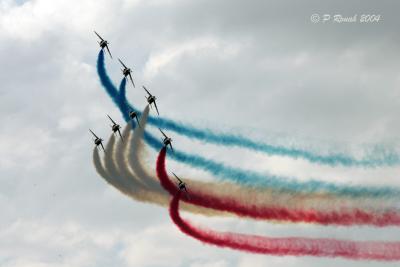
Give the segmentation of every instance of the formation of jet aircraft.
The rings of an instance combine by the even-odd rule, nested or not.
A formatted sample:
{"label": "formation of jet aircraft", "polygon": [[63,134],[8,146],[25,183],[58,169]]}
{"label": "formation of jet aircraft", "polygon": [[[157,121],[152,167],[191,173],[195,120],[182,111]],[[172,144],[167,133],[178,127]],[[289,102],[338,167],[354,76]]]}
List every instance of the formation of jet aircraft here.
{"label": "formation of jet aircraft", "polygon": [[[118,60],[123,67],[121,70],[123,74],[125,79],[129,78],[134,88],[135,86],[132,76],[132,70],[125,65],[119,57]],[[154,107],[159,116],[158,108],[156,102],[156,97],[149,92],[145,86],[142,86],[148,95],[149,96],[145,96],[145,97],[150,107]],[[98,42],[102,50],[106,49],[112,60],[112,56],[108,46],[109,42],[104,39],[95,31],[94,32],[101,41]],[[111,129],[114,134],[118,133],[122,141],[124,141],[120,130],[121,126],[114,121],[109,115],[106,116],[112,121]],[[174,172],[173,174],[178,181],[177,185],[180,191],[184,191],[186,195],[187,199],[189,199],[189,195],[187,190],[186,185]],[[170,146],[172,153],[173,151],[172,142],[172,138],[169,137],[159,128],[160,131],[163,136],[163,140],[162,141],[164,146],[166,147]],[[96,139],[93,139],[94,143],[97,147],[101,146],[104,152],[106,152],[102,143],[103,139],[99,138],[90,128],[89,130]],[[129,117],[132,121],[135,119],[139,127],[141,127],[139,121],[137,112],[133,110],[129,111]]]}

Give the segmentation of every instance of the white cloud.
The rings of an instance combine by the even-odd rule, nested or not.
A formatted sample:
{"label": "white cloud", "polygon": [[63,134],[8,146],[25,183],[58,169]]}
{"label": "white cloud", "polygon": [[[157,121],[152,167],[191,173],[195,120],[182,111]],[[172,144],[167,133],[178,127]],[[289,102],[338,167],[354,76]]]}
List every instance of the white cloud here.
{"label": "white cloud", "polygon": [[27,169],[43,167],[49,161],[48,152],[55,143],[54,138],[52,137],[50,132],[44,129],[36,128],[26,128],[22,131],[14,128],[10,128],[0,134],[0,150],[2,151],[0,154],[0,167],[4,169],[14,168],[18,166],[18,169],[22,167]]}
{"label": "white cloud", "polygon": [[[7,38],[17,38],[28,42],[36,40],[46,34],[56,31],[63,33],[70,30],[79,35],[85,35],[95,27],[106,27],[107,23],[112,15],[107,11],[112,7],[117,7],[120,3],[115,0],[112,4],[107,1],[82,1],[78,3],[74,3],[64,0],[53,1],[49,0],[35,0],[28,1],[19,6],[12,1],[5,1],[0,10],[0,26],[1,32],[0,37]],[[104,19],[98,24],[93,24],[100,18]]]}
{"label": "white cloud", "polygon": [[171,45],[159,52],[155,51],[154,54],[151,54],[146,64],[144,72],[146,79],[151,79],[161,71],[169,64],[176,60],[180,57],[187,53],[192,54],[201,52],[202,50],[209,49],[217,48],[218,45],[215,39],[206,37],[206,38],[197,39],[181,44]]}

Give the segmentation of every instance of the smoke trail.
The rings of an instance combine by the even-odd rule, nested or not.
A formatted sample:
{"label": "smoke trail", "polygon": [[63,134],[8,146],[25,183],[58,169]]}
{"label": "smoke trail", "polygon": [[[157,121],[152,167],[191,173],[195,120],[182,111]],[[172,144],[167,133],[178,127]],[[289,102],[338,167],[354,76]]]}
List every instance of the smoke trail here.
{"label": "smoke trail", "polygon": [[[124,111],[122,115],[127,122],[130,120],[129,113],[130,110],[134,110],[132,109],[131,109],[129,104],[126,98],[126,78],[123,78],[121,81],[119,88],[119,94],[117,98],[117,106],[121,108],[119,109],[122,111]],[[136,122],[133,120],[131,120],[132,128],[134,129],[136,125]],[[138,111],[138,115],[143,113],[139,112]]]}
{"label": "smoke trail", "polygon": [[[249,187],[240,186],[235,184],[224,182],[215,183],[209,182],[201,182],[189,178],[190,184],[190,188],[200,195],[208,195],[202,198],[207,198],[209,194],[212,198],[215,196],[222,199],[235,197],[234,199],[249,209],[256,209],[268,206],[272,208],[279,207],[289,207],[293,210],[299,209],[310,210],[336,211],[344,214],[348,209],[375,210],[381,211],[396,206],[392,203],[387,201],[383,202],[378,199],[355,199],[342,197],[338,199],[335,195],[323,194],[304,194],[292,192],[291,193],[281,192],[263,188],[257,189]],[[141,172],[146,172],[141,178],[148,179],[159,180],[156,174],[147,169],[145,164],[141,163],[140,158],[143,158],[144,148],[143,142],[138,142],[131,151],[133,153],[131,157],[140,159],[132,166],[133,170],[141,169]],[[140,132],[134,132],[136,136]]]}
{"label": "smoke trail", "polygon": [[136,174],[141,180],[144,185],[151,190],[165,194],[165,192],[157,181],[151,178],[143,168],[142,168],[140,162],[139,164],[140,158],[136,152],[140,144],[141,140],[147,120],[149,112],[149,105],[146,106],[140,118],[140,124],[141,126],[136,129],[132,139],[131,140],[131,145],[130,149],[128,153],[128,158],[129,166],[133,169]]}
{"label": "smoke trail", "polygon": [[119,174],[125,179],[131,183],[132,183],[133,187],[138,187],[143,188],[145,187],[140,178],[137,177],[137,176],[131,168],[129,168],[128,157],[129,150],[132,138],[133,129],[131,128],[131,124],[127,124],[123,131],[124,142],[119,142],[117,145],[114,164],[115,164]]}
{"label": "smoke trail", "polygon": [[[348,155],[333,153],[326,155],[321,155],[306,150],[268,144],[260,143],[239,135],[216,133],[209,129],[199,129],[192,126],[193,125],[179,123],[169,119],[149,116],[149,123],[156,126],[173,131],[186,136],[190,138],[194,138],[219,145],[243,147],[248,149],[265,153],[271,155],[287,156],[293,158],[301,158],[313,163],[323,164],[331,166],[335,166],[339,165],[346,166],[362,166],[366,167],[387,166],[392,166],[400,164],[400,158],[398,154],[385,151],[367,156],[361,159],[357,159]],[[115,103],[121,107],[125,117],[127,109],[135,110],[140,113],[141,112],[127,102],[126,99],[119,103],[116,87],[112,83],[106,72],[104,61],[104,52],[100,50],[97,63],[97,70],[102,84]],[[124,77],[123,81],[126,81]]]}
{"label": "smoke trail", "polygon": [[[370,210],[377,210],[381,212],[395,206],[388,201],[383,202],[378,199],[361,199],[338,198],[334,195],[322,194],[303,194],[291,192],[289,193],[279,192],[269,189],[258,189],[240,186],[230,183],[222,183],[198,182],[190,178],[190,188],[194,188],[200,192],[205,192],[210,195],[225,199],[234,196],[235,200],[247,205],[246,208],[251,209],[268,206],[272,208],[279,207],[289,207],[293,210],[300,209],[313,211],[318,210],[335,212],[336,210],[343,217],[349,209]],[[140,173],[139,177],[143,180],[154,180],[158,181],[156,174],[145,168],[146,164],[141,164],[141,158],[144,158],[144,145],[141,141],[148,117],[141,115],[141,128],[135,129],[134,139],[136,140],[132,142],[129,156],[130,162],[130,166],[136,173]],[[159,190],[159,182],[154,190]],[[383,224],[378,221],[375,219],[376,224]],[[395,218],[395,216],[388,216],[391,218]],[[364,213],[360,212],[359,217]],[[388,221],[394,221],[394,219]]]}
{"label": "smoke trail", "polygon": [[[287,206],[282,207],[272,206],[267,204],[258,206],[251,204],[249,205],[246,199],[239,200],[233,197],[228,197],[222,198],[197,189],[196,187],[190,187],[190,199],[184,197],[184,201],[190,203],[204,207],[222,211],[231,212],[240,216],[245,216],[257,219],[265,219],[284,220],[292,222],[298,222],[317,223],[325,225],[331,224],[344,225],[366,224],[378,226],[400,225],[400,217],[399,213],[392,210],[386,211],[379,213],[370,212],[357,209],[334,211],[328,211],[306,210],[304,208],[300,210],[288,209]],[[164,146],[161,150],[157,159],[156,171],[161,184],[171,195],[175,195],[179,191],[169,178],[165,167],[166,149]]]}
{"label": "smoke trail", "polygon": [[[151,191],[145,190],[141,184],[134,181],[134,179],[128,180],[126,173],[120,171],[109,156],[106,160],[108,161],[107,165],[108,169],[102,164],[99,154],[98,150],[95,146],[93,153],[93,162],[95,166],[96,170],[100,175],[100,176],[117,189],[124,194],[136,200],[143,202],[156,202],[157,199]],[[113,134],[106,146],[107,155],[108,154],[112,155],[114,151],[115,140]],[[126,127],[123,132],[124,139],[129,140],[130,128]],[[165,197],[165,200],[161,203],[156,204],[167,206],[169,198]],[[119,148],[116,149],[119,151]]]}
{"label": "smoke trail", "polygon": [[[212,195],[218,195],[219,197],[230,196],[234,195],[236,199],[244,200],[251,205],[267,205],[268,202],[271,205],[286,205],[302,207],[320,208],[324,204],[329,204],[329,207],[335,206],[337,208],[342,207],[349,202],[345,199],[341,199],[337,203],[332,196],[320,195],[315,195],[287,194],[267,189],[259,190],[261,189],[246,188],[230,183],[216,183],[191,181],[191,186],[197,188],[201,188],[201,191],[208,192]],[[158,179],[155,173],[147,170],[141,159],[144,158],[144,143],[141,141],[146,127],[149,110],[147,106],[141,117],[140,123],[141,127],[136,129],[132,138],[129,152],[128,153],[129,165],[141,180],[146,182],[146,185],[152,190],[162,190],[165,194],[165,192],[161,187]]]}
{"label": "smoke trail", "polygon": [[144,186],[141,182],[136,176],[133,171],[129,169],[127,161],[127,153],[129,148],[130,140],[132,139],[132,135],[133,131],[130,124],[127,124],[124,128],[122,134],[124,142],[117,142],[116,147],[114,150],[114,160],[108,163],[109,165],[113,165],[111,168],[114,172],[116,174],[123,180],[128,184],[128,188],[135,192],[134,194],[139,194],[136,192],[141,191],[149,193],[151,191],[147,191]]}
{"label": "smoke trail", "polygon": [[113,133],[110,138],[106,147],[107,154],[106,152],[104,158],[105,167],[109,175],[113,179],[122,187],[125,192],[124,193],[129,195],[133,193],[135,189],[134,186],[125,179],[123,179],[119,173],[114,163],[115,145],[115,137]]}
{"label": "smoke trail", "polygon": [[[205,170],[211,173],[220,179],[232,181],[239,184],[255,188],[259,187],[270,188],[284,192],[321,193],[330,193],[342,196],[359,197],[376,197],[389,199],[390,198],[400,198],[400,193],[398,189],[387,187],[376,187],[378,188],[360,186],[356,187],[352,186],[339,185],[327,182],[323,182],[315,180],[311,180],[306,182],[300,182],[292,178],[283,177],[257,173],[253,171],[243,170],[228,166],[224,164],[209,160],[199,156],[185,153],[175,149],[173,153],[169,153],[170,157],[174,159],[188,164],[193,167]],[[161,142],[145,131],[144,137],[147,143],[154,149],[158,149],[162,146]]]}
{"label": "smoke trail", "polygon": [[164,192],[160,193],[153,190],[150,190],[146,187],[132,170],[130,170],[127,161],[127,151],[130,143],[132,139],[132,134],[133,132],[130,124],[127,124],[124,129],[122,133],[123,138],[125,142],[117,142],[116,147],[114,150],[114,156],[112,161],[110,157],[107,160],[107,166],[114,175],[118,177],[117,181],[118,180],[123,181],[123,187],[127,187],[129,190],[129,195],[138,200],[144,202],[148,202],[162,206],[166,206],[170,198]]}
{"label": "smoke trail", "polygon": [[[114,135],[111,136],[106,146],[105,167],[102,163],[99,154],[98,150],[95,146],[93,153],[93,162],[97,171],[100,175],[100,176],[117,189],[124,194],[136,200],[143,202],[151,203],[163,206],[169,206],[170,197],[168,193],[163,190],[161,192],[152,190],[150,190],[144,186],[128,167],[127,159],[124,155],[129,146],[132,132],[130,125],[127,125],[122,132],[123,139],[128,141],[124,143],[115,141]],[[220,212],[207,209],[189,204],[182,206],[182,208],[188,211],[209,216],[222,215],[228,215]]]}
{"label": "smoke trail", "polygon": [[[244,188],[233,184],[223,183],[211,183],[191,181],[190,186],[191,189],[196,188],[196,193],[202,195],[202,192],[208,192],[201,197],[205,199],[210,197],[210,201],[223,205],[222,211],[227,204],[221,204],[221,199],[229,199],[234,196],[235,206],[239,206],[238,210],[243,210],[236,213],[242,216],[249,216],[260,219],[278,219],[297,221],[308,221],[303,218],[314,217],[316,210],[328,210],[332,211],[330,216],[337,219],[332,219],[321,216],[317,216],[319,221],[324,222],[329,222],[333,220],[340,221],[344,224],[351,224],[356,223],[352,217],[346,217],[346,210],[351,206],[359,208],[363,206],[370,209],[372,205],[369,200],[361,203],[350,201],[344,198],[338,199],[333,196],[325,195],[315,195],[287,194],[270,190],[260,190],[249,188]],[[143,158],[143,143],[140,141],[145,128],[148,110],[141,117],[140,127],[135,130],[134,137],[131,141],[129,157],[130,166],[142,181],[146,181],[159,180],[154,173],[150,174],[143,166],[140,159]],[[150,190],[160,190],[159,182],[155,187],[154,183],[146,182]],[[278,207],[290,207],[292,209],[312,210],[310,211],[297,211],[297,213]],[[375,219],[375,223],[381,225],[386,223]],[[365,213],[360,212],[359,217]],[[233,212],[228,209],[227,211]]]}
{"label": "smoke trail", "polygon": [[179,212],[179,202],[181,194],[178,190],[171,202],[169,210],[171,219],[183,233],[205,243],[227,248],[253,253],[286,256],[304,256],[327,257],[340,257],[355,260],[368,260],[391,261],[396,261],[400,260],[400,242],[387,242],[371,241],[367,242],[329,239],[295,238],[297,237],[283,238],[270,238],[261,236],[240,234],[228,232],[218,232],[211,230],[198,228],[194,226],[189,222],[182,219]]}
{"label": "smoke trail", "polygon": [[[127,192],[129,191],[125,188],[116,180],[109,175],[107,171],[103,166],[99,155],[98,149],[95,147],[93,151],[93,162],[95,166],[97,173],[107,182],[124,194],[136,200],[143,201],[145,200],[141,198],[135,194],[132,194],[132,192]],[[136,190],[140,190],[139,186],[138,188],[137,186]]]}
{"label": "smoke trail", "polygon": [[[138,151],[142,151],[142,138],[145,126],[147,121],[149,110],[149,106],[147,105],[144,110],[140,119],[140,123],[141,127],[137,127],[134,132],[133,137],[129,141],[129,149],[127,152],[127,158],[124,162],[135,174],[137,178],[141,183],[148,191],[153,193],[153,197],[158,199],[159,203],[161,203],[166,207],[169,203],[170,197],[168,193],[161,187],[157,179],[150,176],[140,163],[141,158],[138,156],[141,155]],[[196,206],[189,204],[183,206],[184,210],[190,211],[196,213],[200,213],[208,216],[215,215],[228,215],[221,212],[203,208],[203,207]]]}
{"label": "smoke trail", "polygon": [[97,70],[101,83],[106,90],[109,95],[114,101],[114,103],[118,105],[118,103],[116,100],[118,96],[118,92],[116,87],[113,84],[111,80],[107,74],[105,67],[104,57],[104,53],[102,49],[99,52],[97,62]]}
{"label": "smoke trail", "polygon": [[[193,167],[205,170],[210,172],[214,175],[226,180],[231,180],[242,185],[258,187],[262,186],[284,191],[297,191],[307,193],[314,193],[323,192],[332,193],[344,196],[361,197],[368,197],[399,198],[400,194],[399,190],[388,187],[375,188],[365,187],[356,187],[340,186],[335,184],[312,180],[307,182],[300,182],[296,181],[292,178],[272,176],[263,175],[249,171],[245,171],[238,169],[229,167],[223,164],[194,155],[187,154],[176,150],[171,156],[178,161],[191,165]],[[121,94],[117,96],[116,88],[108,83],[109,79],[105,71],[104,62],[104,57],[99,56],[98,65],[98,72],[101,79],[103,85],[109,94],[117,104],[123,114],[126,121],[129,121],[128,110],[126,109],[128,104],[120,104],[127,103],[124,93],[125,91],[125,78],[121,83]],[[162,146],[162,143],[150,134],[145,131],[145,140],[151,147],[157,150]],[[107,77],[101,77],[105,74]]]}
{"label": "smoke trail", "polygon": [[97,147],[94,147],[93,152],[93,163],[95,167],[98,174],[102,177],[110,184],[117,188],[120,186],[112,180],[108,175],[107,171],[104,168],[99,155],[99,151]]}
{"label": "smoke trail", "polygon": [[[298,240],[290,239],[268,239],[262,238],[253,236],[237,235],[229,233],[218,233],[210,231],[203,231],[196,229],[186,222],[181,219],[178,211],[179,205],[179,195],[176,195],[172,202],[170,214],[174,221],[180,228],[184,232],[204,242],[241,250],[258,253],[265,253],[279,255],[303,255],[326,256],[340,256],[355,259],[368,259],[395,260],[399,259],[398,253],[399,245],[392,243],[385,243],[371,242],[365,243],[346,241],[340,241],[324,239],[302,239]],[[100,161],[98,150],[95,148],[93,152],[94,163],[97,170],[105,179],[115,186],[115,180],[110,180]],[[322,248],[314,249],[318,245],[322,245]],[[299,243],[299,241],[303,242],[311,241],[312,243]],[[337,242],[347,242],[345,244]],[[110,141],[107,147],[110,147]],[[332,249],[333,246],[337,250]],[[287,242],[291,242],[289,245]]]}

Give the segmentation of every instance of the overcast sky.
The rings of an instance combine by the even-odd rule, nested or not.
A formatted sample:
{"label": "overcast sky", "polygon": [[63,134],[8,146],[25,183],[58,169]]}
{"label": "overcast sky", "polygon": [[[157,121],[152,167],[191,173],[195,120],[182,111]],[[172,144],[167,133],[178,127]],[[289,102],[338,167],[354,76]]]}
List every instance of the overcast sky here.
{"label": "overcast sky", "polygon": [[[122,78],[116,57],[120,57],[132,70],[137,89],[128,84],[128,99],[139,108],[145,108],[144,94],[139,86],[144,84],[157,96],[160,112],[163,116],[224,131],[235,130],[266,141],[294,144],[318,150],[337,148],[359,153],[359,148],[383,144],[397,151],[400,131],[400,53],[398,1],[274,1],[202,0],[198,1],[172,0],[96,0],[44,0],[22,1],[0,0],[0,112],[1,116],[0,141],[0,267],[132,266],[156,267],[171,266],[212,267],[241,266],[398,266],[398,263],[358,262],[335,259],[276,257],[249,254],[205,245],[180,233],[171,221],[165,208],[136,202],[109,185],[95,172],[91,156],[93,145],[88,127],[106,139],[110,134],[106,113],[122,124],[122,117],[101,86],[96,73],[96,59],[99,49],[93,29],[109,41],[114,60],[106,58],[108,71],[116,85]],[[315,166],[303,161],[262,155],[252,152],[234,153],[237,149],[202,145],[173,135],[175,147],[189,152],[196,148],[203,156],[263,172],[297,177],[301,179],[318,178],[333,182],[400,186],[397,167],[368,170]],[[378,240],[400,240],[400,231],[394,227],[378,229],[362,227],[352,229],[301,225],[279,225],[236,218],[209,218],[183,213],[197,223],[223,231],[235,231],[271,236],[308,236]],[[311,14],[340,14],[346,17],[365,14],[380,14],[380,21],[373,23],[356,23],[310,22]],[[197,173],[187,166],[170,163],[184,174]],[[150,152],[149,162],[154,163],[155,152]]]}

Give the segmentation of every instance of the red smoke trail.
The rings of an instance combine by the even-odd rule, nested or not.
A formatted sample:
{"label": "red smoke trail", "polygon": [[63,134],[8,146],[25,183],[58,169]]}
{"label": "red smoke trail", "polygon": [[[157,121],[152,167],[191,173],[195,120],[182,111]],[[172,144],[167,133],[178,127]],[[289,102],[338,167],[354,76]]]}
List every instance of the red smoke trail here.
{"label": "red smoke trail", "polygon": [[[325,225],[329,224],[346,225],[368,224],[378,226],[400,225],[400,215],[394,211],[386,211],[378,214],[357,209],[345,210],[339,212],[335,211],[324,212],[312,210],[293,210],[283,207],[259,206],[242,203],[235,199],[226,197],[222,198],[216,196],[196,189],[189,186],[190,199],[184,198],[182,200],[196,205],[217,210],[230,212],[242,216],[258,219],[283,220],[293,222],[298,222],[317,223]],[[175,184],[169,178],[165,166],[166,150],[164,146],[160,152],[157,159],[157,164],[156,168],[157,174],[162,186],[172,195],[176,194],[178,190]]]}
{"label": "red smoke trail", "polygon": [[171,201],[169,210],[171,218],[181,231],[186,234],[203,242],[221,247],[225,247],[238,250],[254,253],[276,255],[280,255],[330,257],[341,257],[356,260],[370,260],[393,261],[400,260],[400,242],[361,242],[330,239],[292,238],[271,238],[253,235],[247,235],[228,232],[217,232],[212,230],[197,228],[181,218],[179,211],[179,202],[181,194],[179,190]]}

